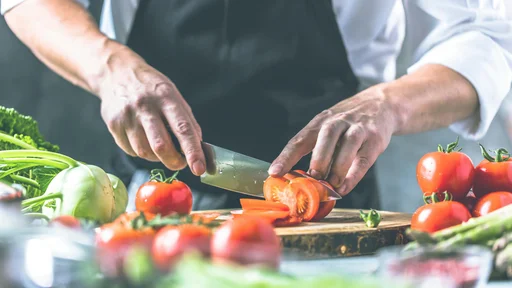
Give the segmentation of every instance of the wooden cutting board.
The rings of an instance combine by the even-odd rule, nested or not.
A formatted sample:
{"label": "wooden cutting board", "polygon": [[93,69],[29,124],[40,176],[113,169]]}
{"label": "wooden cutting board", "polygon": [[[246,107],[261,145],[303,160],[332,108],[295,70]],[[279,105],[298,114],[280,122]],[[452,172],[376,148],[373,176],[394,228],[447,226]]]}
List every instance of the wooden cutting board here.
{"label": "wooden cutting board", "polygon": [[[382,218],[380,225],[376,228],[368,228],[359,216],[359,210],[351,209],[334,209],[327,217],[320,222],[315,222],[301,223],[299,226],[274,228],[276,232],[281,239],[283,247],[288,250],[295,251],[305,256],[319,257],[326,256],[330,257],[341,256],[352,256],[372,254],[382,247],[394,245],[401,245],[406,244],[407,238],[404,231],[410,226],[411,214],[394,212],[380,211]],[[222,216],[218,218],[222,221],[230,218],[230,216]],[[211,211],[212,212],[229,213],[227,210]]]}

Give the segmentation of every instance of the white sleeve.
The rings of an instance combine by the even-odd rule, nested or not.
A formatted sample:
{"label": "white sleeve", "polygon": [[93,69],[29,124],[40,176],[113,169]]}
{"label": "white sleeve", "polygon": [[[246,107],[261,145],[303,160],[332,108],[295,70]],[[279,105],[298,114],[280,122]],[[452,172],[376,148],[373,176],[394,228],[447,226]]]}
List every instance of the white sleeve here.
{"label": "white sleeve", "polygon": [[[20,4],[26,0],[0,0],[0,14],[3,15],[10,10]],[[73,0],[81,3],[84,7],[88,7],[89,5],[89,0]]]}
{"label": "white sleeve", "polygon": [[406,7],[406,14],[408,21],[408,33],[415,42],[412,46],[415,50],[413,58],[416,63],[407,70],[409,74],[425,64],[440,64],[455,70],[471,82],[478,94],[480,109],[468,118],[450,125],[450,129],[468,139],[475,140],[482,138],[486,133],[502,102],[510,90],[512,81],[512,21],[507,18],[503,0],[446,0],[442,1],[422,0],[411,0]]}

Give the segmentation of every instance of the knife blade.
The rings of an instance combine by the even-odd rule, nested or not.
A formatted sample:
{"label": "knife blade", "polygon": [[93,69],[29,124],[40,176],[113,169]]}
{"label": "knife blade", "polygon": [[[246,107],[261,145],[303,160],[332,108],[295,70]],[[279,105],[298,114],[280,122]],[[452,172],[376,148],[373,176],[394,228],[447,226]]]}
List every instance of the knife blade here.
{"label": "knife blade", "polygon": [[[264,198],[263,191],[263,186],[264,182],[269,176],[268,171],[270,163],[223,148],[204,142],[202,142],[202,146],[206,159],[206,172],[201,177],[201,182],[213,186],[234,192],[240,193],[256,197]],[[337,200],[342,198],[338,193],[322,183],[327,190],[329,194],[328,200]],[[309,177],[292,171],[290,173],[298,177]]]}

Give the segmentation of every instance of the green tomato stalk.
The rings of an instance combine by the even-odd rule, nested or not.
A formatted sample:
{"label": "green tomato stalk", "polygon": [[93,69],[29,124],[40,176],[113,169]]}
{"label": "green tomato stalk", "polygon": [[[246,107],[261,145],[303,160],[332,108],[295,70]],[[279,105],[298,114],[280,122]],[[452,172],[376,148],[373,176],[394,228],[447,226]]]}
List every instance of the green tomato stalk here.
{"label": "green tomato stalk", "polygon": [[360,209],[360,214],[361,220],[362,218],[366,225],[366,226],[370,228],[375,228],[380,224],[381,220],[381,216],[379,212],[373,209],[371,209],[370,212],[366,213],[365,213],[361,210]]}
{"label": "green tomato stalk", "polygon": [[444,149],[439,143],[438,146],[438,152],[447,153],[449,153],[454,152],[452,151],[458,152],[462,150],[462,148],[460,148],[457,150],[454,149],[458,148],[459,141],[459,137],[457,137],[456,141],[448,144],[446,149]]}
{"label": "green tomato stalk", "polygon": [[493,151],[496,155],[496,157],[492,157],[485,148],[482,144],[479,144],[481,151],[483,157],[490,162],[504,162],[510,160],[510,153],[505,148],[501,148],[494,151]]}

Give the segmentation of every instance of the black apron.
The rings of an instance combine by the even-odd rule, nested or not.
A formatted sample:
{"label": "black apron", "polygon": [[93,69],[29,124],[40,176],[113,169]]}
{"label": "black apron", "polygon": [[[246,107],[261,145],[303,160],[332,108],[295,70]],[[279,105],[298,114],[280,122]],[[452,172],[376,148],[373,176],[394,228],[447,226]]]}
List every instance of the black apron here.
{"label": "black apron", "polygon": [[[141,0],[127,45],[144,58],[148,63],[171,79],[176,85],[192,109],[195,117],[202,128],[204,141],[244,154],[270,162],[276,158],[289,140],[317,114],[357,92],[358,82],[349,65],[345,49],[336,21],[331,2],[327,0],[296,0],[292,1],[258,0]],[[230,208],[239,207],[239,198],[246,196],[201,184],[199,178],[186,169],[178,176],[193,189],[195,210]],[[379,202],[374,169],[370,169],[365,178],[350,195],[337,202],[337,207],[378,208]],[[132,165],[144,169],[164,168],[162,164],[127,157],[123,152],[124,162],[117,167]],[[307,171],[310,158],[308,155],[295,168]]]}

